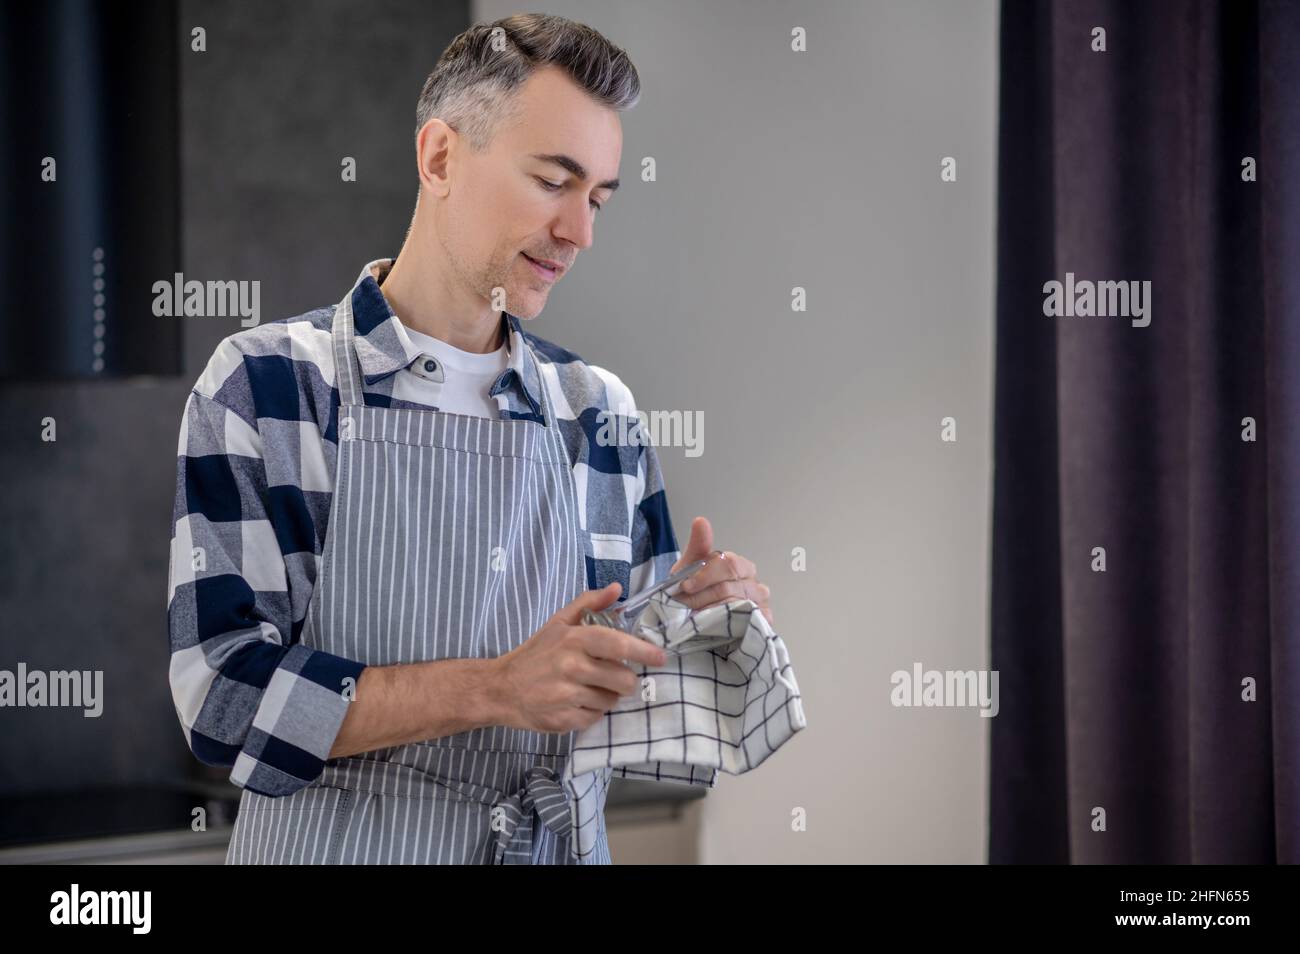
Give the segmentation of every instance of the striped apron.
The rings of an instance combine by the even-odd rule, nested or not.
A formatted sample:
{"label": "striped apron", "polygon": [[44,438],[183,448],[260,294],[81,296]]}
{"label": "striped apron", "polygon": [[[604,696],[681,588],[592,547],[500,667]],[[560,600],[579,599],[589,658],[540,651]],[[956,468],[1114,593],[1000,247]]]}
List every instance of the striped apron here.
{"label": "striped apron", "polygon": [[[335,310],[332,332],[336,378],[340,401],[335,489],[320,568],[302,632],[302,643],[374,666],[452,658],[495,658],[517,647],[585,588],[586,533],[580,528],[572,470],[543,381],[544,426],[533,421],[490,419],[434,411],[364,406],[349,294]],[[293,794],[273,798],[244,789],[226,863],[434,863],[611,864],[603,817],[610,772],[592,773],[576,798],[560,782],[576,733],[552,734],[495,726],[327,761],[321,777]],[[582,852],[570,836],[575,815],[584,831]]]}

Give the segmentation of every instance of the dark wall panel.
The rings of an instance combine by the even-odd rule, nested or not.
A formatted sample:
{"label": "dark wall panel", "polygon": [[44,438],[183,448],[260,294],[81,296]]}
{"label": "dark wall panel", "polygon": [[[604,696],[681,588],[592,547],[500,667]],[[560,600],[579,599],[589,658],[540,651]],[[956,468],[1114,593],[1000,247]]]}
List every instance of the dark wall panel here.
{"label": "dark wall panel", "polygon": [[[260,282],[261,321],[276,320],[340,299],[366,260],[398,251],[416,197],[412,131],[418,90],[441,50],[469,21],[467,3],[379,2],[360,5],[333,0],[310,4],[279,2],[184,2],[178,6],[173,48],[161,43],[155,55],[179,57],[182,268],[186,279]],[[176,443],[184,397],[220,338],[241,329],[239,317],[165,319],[181,331],[185,361],[180,377],[0,385],[0,668],[103,669],[106,701],[101,718],[85,719],[79,710],[0,709],[0,795],[168,782],[198,775],[198,765],[185,746],[170,696],[165,604]],[[38,296],[0,321],[39,320],[42,304]],[[357,159],[358,182],[345,184],[339,174],[344,155]],[[55,418],[57,441],[41,441],[41,421]],[[206,52],[191,50],[191,30],[206,31]]]}

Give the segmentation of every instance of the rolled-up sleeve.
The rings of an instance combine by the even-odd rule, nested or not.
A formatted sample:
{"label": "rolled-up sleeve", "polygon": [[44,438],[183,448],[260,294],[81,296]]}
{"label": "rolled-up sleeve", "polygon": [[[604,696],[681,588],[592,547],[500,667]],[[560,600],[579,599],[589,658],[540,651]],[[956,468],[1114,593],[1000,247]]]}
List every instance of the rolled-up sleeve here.
{"label": "rolled-up sleeve", "polygon": [[320,775],[342,724],[364,664],[300,644],[296,639],[281,532],[269,515],[262,441],[255,425],[196,388],[187,399],[180,430],[168,584],[169,681],[178,717],[192,753],[205,764],[230,767],[233,784],[271,797],[300,790]]}

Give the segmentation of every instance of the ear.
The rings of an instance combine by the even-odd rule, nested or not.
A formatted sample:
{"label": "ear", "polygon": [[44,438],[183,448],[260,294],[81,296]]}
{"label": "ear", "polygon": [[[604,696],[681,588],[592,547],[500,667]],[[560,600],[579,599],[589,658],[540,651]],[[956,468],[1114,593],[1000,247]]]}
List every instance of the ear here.
{"label": "ear", "polygon": [[422,191],[427,190],[437,196],[443,197],[450,192],[452,159],[460,141],[458,133],[441,119],[432,118],[419,131],[416,138],[418,173]]}

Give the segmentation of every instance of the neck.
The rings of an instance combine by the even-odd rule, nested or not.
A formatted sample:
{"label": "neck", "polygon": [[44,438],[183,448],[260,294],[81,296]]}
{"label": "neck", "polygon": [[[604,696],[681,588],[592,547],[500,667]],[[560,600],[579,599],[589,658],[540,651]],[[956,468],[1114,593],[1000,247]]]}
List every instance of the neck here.
{"label": "neck", "polygon": [[479,296],[459,284],[439,243],[422,228],[417,212],[417,219],[381,287],[382,293],[401,322],[410,328],[446,342],[456,348],[470,353],[490,353],[503,344],[503,316]]}

